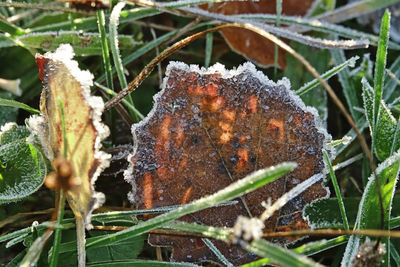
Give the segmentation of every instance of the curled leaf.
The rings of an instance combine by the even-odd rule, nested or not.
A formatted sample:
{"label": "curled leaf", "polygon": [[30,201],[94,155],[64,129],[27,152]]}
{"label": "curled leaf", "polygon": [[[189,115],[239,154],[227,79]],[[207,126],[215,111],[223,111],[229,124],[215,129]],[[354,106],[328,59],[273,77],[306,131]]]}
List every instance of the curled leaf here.
{"label": "curled leaf", "polygon": [[[73,190],[67,190],[67,199],[76,217],[82,217],[88,228],[90,221],[91,212],[104,202],[104,195],[94,191],[94,184],[101,171],[109,165],[110,155],[100,151],[102,140],[110,134],[108,128],[100,122],[104,104],[101,98],[89,95],[93,77],[90,72],[80,70],[76,61],[72,60],[74,54],[71,45],[62,45],[53,53],[48,52],[44,55],[36,55],[40,78],[44,84],[44,88],[42,92],[40,108],[42,116],[33,116],[28,120],[32,132],[40,142],[48,159],[54,162],[57,158],[64,158],[64,146],[66,146],[66,159],[71,163],[74,177],[80,179],[80,185]],[[59,103],[63,104],[66,135],[62,134],[62,118]]]}

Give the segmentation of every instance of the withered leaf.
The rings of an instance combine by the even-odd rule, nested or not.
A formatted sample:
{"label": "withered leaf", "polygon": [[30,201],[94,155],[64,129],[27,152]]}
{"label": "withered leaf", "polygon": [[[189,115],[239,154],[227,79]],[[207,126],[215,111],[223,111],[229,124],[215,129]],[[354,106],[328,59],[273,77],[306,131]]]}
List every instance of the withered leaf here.
{"label": "withered leaf", "polygon": [[[220,31],[226,41],[233,50],[262,66],[269,66],[274,64],[274,44],[261,36],[251,31],[245,29],[231,28],[221,29]],[[202,8],[207,9],[211,12],[227,15],[246,14],[262,13],[265,14],[276,14],[276,0],[261,0],[257,1],[229,1],[221,3],[216,3],[209,7],[206,5],[202,5]],[[307,0],[303,1],[293,0],[282,1],[282,15],[301,16],[306,15],[315,0]],[[283,69],[286,67],[285,52],[279,48],[278,65]]]}
{"label": "withered leaf", "polygon": [[42,113],[40,117],[36,116],[29,118],[30,129],[39,140],[48,159],[54,163],[58,158],[64,158],[64,148],[65,142],[62,131],[61,112],[59,104],[61,100],[64,111],[67,146],[66,159],[72,164],[73,178],[79,180],[79,186],[67,191],[67,199],[76,217],[82,217],[89,227],[91,212],[104,202],[104,195],[94,191],[94,183],[101,171],[108,166],[110,156],[100,150],[102,140],[110,134],[108,128],[101,123],[101,116],[104,105],[102,98],[89,95],[93,77],[90,72],[80,70],[77,62],[72,59],[74,55],[72,47],[68,45],[62,45],[53,53],[48,52],[44,55],[36,54],[36,59],[39,70],[39,74],[44,86],[41,97],[40,109]]}
{"label": "withered leaf", "polygon": [[[249,194],[244,197],[252,216],[259,216],[264,210],[260,202],[271,200],[276,201],[282,194],[313,175],[323,172],[324,168],[322,150],[330,136],[321,128],[316,110],[305,106],[298,96],[289,90],[290,85],[287,79],[275,83],[256,70],[253,64],[247,63],[235,70],[227,71],[220,63],[203,71],[194,66],[188,66],[182,63],[171,63],[168,67],[162,91],[155,96],[155,106],[147,117],[132,128],[135,146],[133,154],[130,158],[131,166],[126,172],[126,180],[132,183],[133,189],[130,195],[131,200],[137,202],[140,209],[147,209],[171,205],[184,204],[216,192],[253,171],[287,161],[294,161],[298,163],[298,168],[280,179]],[[291,201],[266,222],[265,231],[282,231],[308,228],[307,222],[303,219],[302,212],[304,206],[316,199],[328,196],[329,191],[319,182]],[[217,260],[200,239],[150,234],[149,241],[152,245],[173,247],[172,261],[192,261]],[[201,223],[206,225],[232,227],[239,215],[249,216],[242,201],[235,205],[212,208],[183,217],[184,221]],[[236,246],[229,246],[216,242],[216,245],[235,266],[250,261],[255,257]],[[278,239],[274,241],[284,244],[292,240]]]}

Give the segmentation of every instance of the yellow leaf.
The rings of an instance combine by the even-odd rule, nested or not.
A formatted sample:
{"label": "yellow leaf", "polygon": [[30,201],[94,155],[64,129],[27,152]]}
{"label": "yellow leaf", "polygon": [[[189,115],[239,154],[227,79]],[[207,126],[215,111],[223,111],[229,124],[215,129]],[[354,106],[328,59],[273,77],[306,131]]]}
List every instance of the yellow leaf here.
{"label": "yellow leaf", "polygon": [[[29,126],[41,144],[46,155],[53,163],[64,156],[64,148],[66,144],[66,159],[71,163],[73,176],[75,180],[79,179],[78,185],[66,191],[69,204],[76,217],[84,219],[86,227],[90,227],[90,213],[104,202],[104,194],[94,191],[94,183],[101,171],[109,165],[110,155],[100,151],[102,140],[108,136],[109,132],[108,128],[100,122],[104,106],[103,100],[99,97],[90,95],[90,87],[93,83],[93,76],[90,72],[80,70],[77,62],[72,59],[74,55],[72,47],[67,44],[63,44],[53,53],[48,52],[44,55],[36,55],[36,59],[39,70],[39,74],[44,86],[41,97],[40,109],[42,116],[32,116],[29,120]],[[62,119],[60,106],[61,101],[64,111],[64,115],[66,135],[64,139],[62,131]]]}

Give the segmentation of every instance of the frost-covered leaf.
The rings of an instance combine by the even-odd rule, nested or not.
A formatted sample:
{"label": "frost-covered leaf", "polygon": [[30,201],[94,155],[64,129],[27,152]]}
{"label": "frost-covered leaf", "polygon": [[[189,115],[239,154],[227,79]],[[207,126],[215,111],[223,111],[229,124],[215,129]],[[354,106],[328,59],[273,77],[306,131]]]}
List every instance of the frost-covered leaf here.
{"label": "frost-covered leaf", "polygon": [[[102,98],[89,95],[93,77],[90,72],[80,70],[77,62],[72,59],[74,54],[71,45],[61,45],[54,54],[49,52],[42,56],[37,54],[36,59],[39,69],[39,75],[44,84],[40,107],[43,116],[32,116],[29,120],[29,125],[34,136],[39,140],[48,159],[52,161],[64,157],[64,150],[66,146],[66,158],[72,165],[73,177],[80,181],[80,185],[67,190],[67,199],[76,217],[84,219],[85,223],[89,226],[91,212],[104,202],[104,195],[94,191],[94,183],[101,171],[109,165],[110,155],[100,151],[102,140],[109,135],[108,128],[101,123],[101,116],[104,106]],[[60,108],[60,102],[63,105],[66,135],[64,139],[62,131],[62,118]]]}
{"label": "frost-covered leaf", "polygon": [[[389,230],[389,221],[391,213],[391,209],[394,192],[397,181],[400,168],[400,150],[392,156],[388,158],[377,167],[376,171],[381,189],[384,218],[383,226],[385,230]],[[359,205],[355,229],[381,229],[380,211],[381,212],[378,195],[375,182],[375,177],[373,174],[370,176]],[[347,245],[345,253],[342,262],[342,266],[349,266],[349,265],[356,254],[360,246],[365,241],[365,237],[357,236],[351,236]],[[382,242],[386,244],[387,254],[390,251],[389,247],[388,238],[382,238]],[[389,264],[386,259],[385,265]]]}
{"label": "frost-covered leaf", "polygon": [[2,127],[0,135],[0,204],[21,200],[23,198],[28,196],[37,190],[42,185],[46,172],[46,164],[41,154],[30,144],[26,142],[30,132],[24,127],[15,125],[17,124],[8,123]]}
{"label": "frost-covered leaf", "polygon": [[[274,83],[248,63],[228,72],[220,63],[208,69],[204,69],[175,62],[169,65],[162,91],[155,96],[155,106],[147,118],[132,127],[135,143],[134,153],[130,160],[132,165],[125,173],[127,180],[134,186],[130,195],[132,200],[137,201],[139,210],[186,203],[213,193],[256,170],[287,161],[296,161],[300,167],[284,177],[241,198],[238,204],[212,208],[184,217],[183,220],[216,226],[232,227],[239,215],[258,216],[265,210],[261,203],[269,198],[274,202],[291,189],[324,171],[324,165],[321,150],[330,137],[321,126],[321,122],[315,109],[305,106],[299,97],[289,90],[290,86],[287,79]],[[265,231],[280,231],[309,228],[301,216],[303,207],[314,200],[329,195],[325,187],[319,181],[288,202],[279,212],[274,214],[266,223]],[[179,261],[211,260],[216,258],[199,238],[192,242],[188,238],[171,237],[151,234],[149,240],[151,244],[174,247],[172,259]],[[229,261],[236,265],[251,260],[252,256],[235,247],[216,242],[216,246]],[[275,240],[281,243],[287,243],[293,240]]]}
{"label": "frost-covered leaf", "polygon": [[[343,221],[340,213],[338,201],[336,198],[330,198],[328,199],[324,199],[318,200],[305,207],[304,211],[304,215],[313,229],[330,228],[343,228]],[[361,198],[357,197],[353,197],[349,198],[344,198],[343,201],[346,208],[346,212],[350,225],[354,225],[356,218],[358,210],[359,205]],[[391,217],[400,216],[400,196],[395,196],[392,205]]]}
{"label": "frost-covered leaf", "polygon": [[[400,141],[396,136],[396,131],[398,123],[389,110],[382,99],[380,103],[379,113],[376,124],[375,129],[372,125],[373,117],[373,96],[374,96],[372,87],[369,84],[367,80],[363,79],[362,83],[363,89],[364,108],[366,112],[366,116],[369,123],[371,134],[375,136],[374,149],[376,155],[379,160],[382,161],[389,157],[393,151],[397,151],[400,147]],[[375,131],[374,133],[371,131]]]}
{"label": "frost-covered leaf", "polygon": [[[53,51],[60,45],[65,43],[73,45],[74,52],[78,55],[101,55],[101,40],[100,36],[96,33],[83,33],[72,31],[60,31],[56,32],[46,32],[26,34],[18,38],[18,41],[30,48],[39,48],[45,51]],[[118,36],[119,44],[119,48],[122,49],[132,48],[135,44],[134,39],[130,36],[120,35]]]}

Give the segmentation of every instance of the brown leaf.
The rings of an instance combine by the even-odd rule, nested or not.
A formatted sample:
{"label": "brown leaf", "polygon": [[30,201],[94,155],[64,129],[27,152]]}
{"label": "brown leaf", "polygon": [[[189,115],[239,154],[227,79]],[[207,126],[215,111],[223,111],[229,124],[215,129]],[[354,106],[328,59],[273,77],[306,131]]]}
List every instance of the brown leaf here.
{"label": "brown leaf", "polygon": [[[287,161],[296,161],[299,167],[289,174],[272,183],[246,195],[244,199],[250,209],[251,215],[259,216],[264,210],[260,202],[271,200],[276,201],[282,194],[313,175],[323,171],[324,165],[321,149],[329,138],[328,134],[319,127],[317,111],[304,105],[300,98],[289,91],[289,82],[285,79],[276,84],[255,69],[254,65],[247,63],[235,70],[226,71],[223,66],[218,64],[207,70],[200,70],[194,66],[188,66],[182,63],[171,63],[168,67],[163,91],[155,96],[155,106],[146,119],[133,126],[135,145],[134,153],[130,160],[132,164],[126,173],[126,179],[132,183],[133,189],[130,198],[137,202],[140,209],[147,209],[170,205],[185,204],[215,192],[242,178],[253,171]],[[302,216],[303,207],[314,200],[328,195],[327,189],[318,182],[291,201],[267,221],[265,231],[282,231],[309,228]],[[217,260],[200,239],[155,235],[151,234],[148,242],[158,246],[174,246],[172,261],[192,261]],[[182,220],[220,227],[232,227],[239,215],[250,216],[240,199],[239,204],[209,209],[183,217]],[[229,246],[216,241],[217,246],[235,266],[249,261],[255,258],[237,246]],[[293,240],[275,240],[282,244]]]}
{"label": "brown leaf", "polygon": [[[269,66],[274,64],[274,44],[261,36],[251,31],[244,29],[231,29],[230,28],[219,30],[231,48],[238,53],[262,66]],[[210,12],[212,12],[226,15],[245,14],[263,13],[268,14],[276,14],[276,0],[261,0],[257,1],[226,1],[228,2],[214,4],[212,7],[208,8]],[[282,15],[301,16],[305,15],[315,0],[307,0],[303,1],[295,0],[286,0],[282,2]],[[284,69],[286,67],[285,52],[279,48],[278,62],[279,66]],[[207,5],[203,5],[202,8],[207,9]]]}

